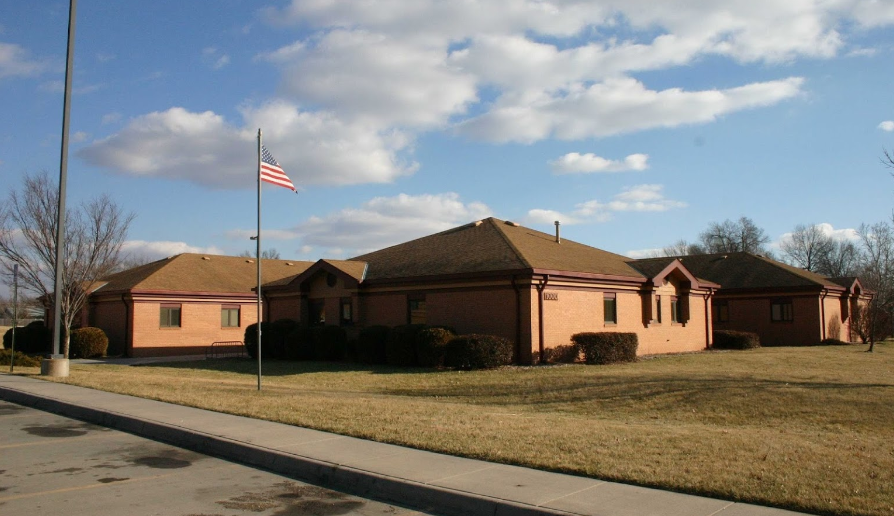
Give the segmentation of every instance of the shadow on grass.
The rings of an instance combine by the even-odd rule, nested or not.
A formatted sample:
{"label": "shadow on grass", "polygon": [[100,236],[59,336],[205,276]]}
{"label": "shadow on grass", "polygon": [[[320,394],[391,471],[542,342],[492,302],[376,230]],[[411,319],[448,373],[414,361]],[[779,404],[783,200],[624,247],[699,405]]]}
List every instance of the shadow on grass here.
{"label": "shadow on grass", "polygon": [[[310,373],[361,373],[389,375],[394,374],[432,374],[448,371],[431,368],[387,366],[347,362],[264,360],[262,364],[262,376],[287,376]],[[161,367],[173,369],[186,369],[204,371],[232,372],[238,374],[257,374],[257,360],[248,358],[226,358],[191,361],[143,364],[133,367]]]}

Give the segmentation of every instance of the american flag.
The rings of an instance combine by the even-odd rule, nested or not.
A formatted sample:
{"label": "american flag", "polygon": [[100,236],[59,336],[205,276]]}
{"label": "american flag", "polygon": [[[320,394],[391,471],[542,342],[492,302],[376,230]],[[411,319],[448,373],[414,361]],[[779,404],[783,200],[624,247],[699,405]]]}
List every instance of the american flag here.
{"label": "american flag", "polygon": [[261,161],[261,180],[277,185],[285,187],[297,192],[295,187],[289,178],[284,172],[282,168],[265,146],[262,146]]}

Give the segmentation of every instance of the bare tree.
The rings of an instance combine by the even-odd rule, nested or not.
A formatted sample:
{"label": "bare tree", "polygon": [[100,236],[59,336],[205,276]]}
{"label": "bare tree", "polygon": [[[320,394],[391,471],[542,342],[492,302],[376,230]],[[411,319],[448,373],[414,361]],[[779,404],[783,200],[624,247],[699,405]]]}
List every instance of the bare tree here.
{"label": "bare tree", "polygon": [[698,244],[690,243],[683,239],[682,239],[669,246],[665,247],[660,251],[659,256],[670,257],[700,254],[705,254],[704,248]]}
{"label": "bare tree", "polygon": [[[883,152],[883,156],[881,160],[884,165],[890,168],[894,168],[894,152],[884,149]],[[891,174],[894,175],[894,173]]]}
{"label": "bare tree", "polygon": [[866,288],[875,292],[873,298],[866,307],[866,311],[860,324],[866,327],[865,332],[869,341],[869,352],[873,351],[875,341],[891,334],[890,322],[894,313],[894,227],[886,221],[871,225],[862,224],[858,231],[862,247],[860,273],[861,281]]}
{"label": "bare tree", "polygon": [[767,254],[766,245],[770,240],[762,228],[758,227],[750,218],[742,216],[736,222],[728,219],[720,223],[712,222],[705,231],[699,235],[701,245],[707,253],[740,252]]}
{"label": "bare tree", "polygon": [[[23,288],[35,295],[47,310],[53,307],[56,258],[56,243],[58,187],[45,173],[26,176],[22,191],[11,191],[6,204],[0,208],[0,259],[5,277],[11,277],[13,264],[18,262],[20,282]],[[123,212],[107,195],[102,195],[66,213],[62,293],[60,303],[63,332],[63,353],[67,358],[69,346],[69,330],[84,304],[93,284],[113,271],[118,263],[120,250],[134,215]]]}
{"label": "bare tree", "polygon": [[827,253],[818,257],[818,264],[815,272],[828,277],[845,277],[858,275],[858,270],[860,259],[860,253],[858,248],[853,241],[833,240],[832,244]]}
{"label": "bare tree", "polygon": [[832,251],[834,244],[834,240],[823,232],[817,225],[807,225],[799,224],[795,228],[790,237],[780,242],[780,247],[787,261],[796,266],[807,270],[817,272],[822,262]]}
{"label": "bare tree", "polygon": [[[270,249],[263,250],[261,254],[262,259],[280,259],[280,253],[274,248],[268,248]],[[256,256],[256,252],[248,251],[244,251],[238,256],[249,258],[253,258]]]}

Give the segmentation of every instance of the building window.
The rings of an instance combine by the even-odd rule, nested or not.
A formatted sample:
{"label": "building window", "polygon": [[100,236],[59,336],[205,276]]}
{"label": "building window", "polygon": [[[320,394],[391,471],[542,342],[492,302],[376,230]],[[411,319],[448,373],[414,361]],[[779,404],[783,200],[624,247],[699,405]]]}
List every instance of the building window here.
{"label": "building window", "polygon": [[656,322],[661,323],[662,317],[661,296],[656,294],[655,299],[655,307],[656,305],[655,320]]}
{"label": "building window", "polygon": [[671,319],[672,323],[684,323],[683,314],[683,303],[681,299],[675,296],[671,296]]}
{"label": "building window", "polygon": [[160,310],[160,327],[164,328],[167,327],[181,327],[181,305],[167,304],[162,304]]}
{"label": "building window", "polygon": [[342,299],[340,305],[340,317],[342,325],[351,325],[353,321],[353,315],[352,311],[353,307],[352,303],[350,299]]}
{"label": "building window", "polygon": [[729,308],[727,300],[714,300],[712,303],[712,318],[713,322],[717,322],[722,323],[729,322]]}
{"label": "building window", "polygon": [[617,324],[617,302],[615,293],[604,293],[604,322],[607,324]]}
{"label": "building window", "polygon": [[325,310],[325,299],[310,300],[310,325],[325,325],[326,321]]}
{"label": "building window", "polygon": [[221,327],[240,327],[240,307],[234,306],[223,306],[221,309]]}
{"label": "building window", "polygon": [[410,324],[426,324],[426,301],[424,295],[418,296],[412,296],[408,298],[408,318]]}
{"label": "building window", "polygon": [[777,299],[772,301],[771,308],[771,321],[776,322],[788,322],[793,321],[793,308],[791,299]]}

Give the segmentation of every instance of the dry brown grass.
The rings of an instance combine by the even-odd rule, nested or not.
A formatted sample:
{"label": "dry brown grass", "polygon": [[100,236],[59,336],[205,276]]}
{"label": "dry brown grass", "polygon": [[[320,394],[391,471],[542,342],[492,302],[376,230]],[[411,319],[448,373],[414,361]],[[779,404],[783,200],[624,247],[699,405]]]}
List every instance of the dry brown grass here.
{"label": "dry brown grass", "polygon": [[404,370],[340,364],[265,362],[265,390],[256,392],[255,364],[249,360],[168,364],[154,367],[72,366],[70,383],[452,454],[824,514],[894,515],[894,343],[885,343],[870,355],[863,346],[799,348],[770,348],[741,352],[718,352],[658,357],[627,365],[526,367],[476,372]]}

